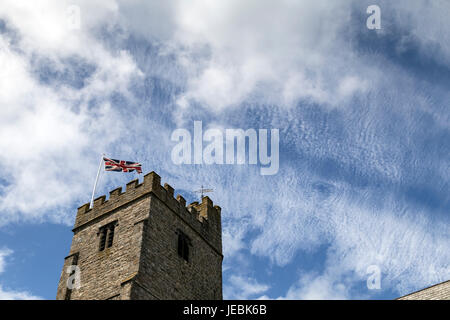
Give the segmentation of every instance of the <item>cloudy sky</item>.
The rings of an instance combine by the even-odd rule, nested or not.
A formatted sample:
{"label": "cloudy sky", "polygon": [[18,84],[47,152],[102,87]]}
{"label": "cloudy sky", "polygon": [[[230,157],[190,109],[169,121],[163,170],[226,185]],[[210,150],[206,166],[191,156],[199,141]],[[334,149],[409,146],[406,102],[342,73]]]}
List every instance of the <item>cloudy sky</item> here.
{"label": "cloudy sky", "polygon": [[[193,191],[202,185],[215,189],[210,198],[222,207],[224,298],[245,299],[390,299],[450,278],[449,196],[450,176],[450,24],[450,3],[444,0],[370,1],[275,0],[177,1],[99,0],[95,1],[43,1],[0,0],[0,160],[4,168],[0,173],[0,299],[54,298],[64,258],[69,250],[76,208],[89,201],[101,152],[114,158],[141,161],[145,172],[155,171],[189,201],[197,200]],[[193,129],[193,121],[202,120],[204,128],[280,129],[280,167],[277,175],[261,176],[258,165],[175,165],[171,159],[171,133],[177,128]],[[102,173],[97,195],[101,195],[135,178],[134,174]],[[367,29],[367,6],[374,4],[381,8],[381,30]],[[375,265],[381,273],[380,289],[368,289],[367,282]]]}

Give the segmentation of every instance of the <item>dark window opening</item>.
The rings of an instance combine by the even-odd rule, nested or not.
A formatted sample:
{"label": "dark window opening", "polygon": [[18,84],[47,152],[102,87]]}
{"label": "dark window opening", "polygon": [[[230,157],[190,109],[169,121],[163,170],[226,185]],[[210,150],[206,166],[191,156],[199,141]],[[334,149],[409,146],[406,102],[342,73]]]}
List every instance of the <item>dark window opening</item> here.
{"label": "dark window opening", "polygon": [[181,232],[179,230],[178,235],[178,255],[184,259],[184,260],[189,261],[189,238]]}
{"label": "dark window opening", "polygon": [[65,300],[71,300],[71,295],[72,291],[71,289],[67,289],[65,296]]}
{"label": "dark window opening", "polygon": [[100,228],[99,232],[100,238],[99,251],[102,251],[106,248],[110,248],[113,244],[114,234],[115,230],[116,222],[112,222]]}
{"label": "dark window opening", "polygon": [[107,234],[107,230],[106,228],[102,228],[100,231],[100,244],[99,251],[103,251],[105,248],[106,238]]}
{"label": "dark window opening", "polygon": [[109,232],[108,237],[107,247],[111,247],[113,243],[114,233],[115,225],[111,225],[109,228]]}

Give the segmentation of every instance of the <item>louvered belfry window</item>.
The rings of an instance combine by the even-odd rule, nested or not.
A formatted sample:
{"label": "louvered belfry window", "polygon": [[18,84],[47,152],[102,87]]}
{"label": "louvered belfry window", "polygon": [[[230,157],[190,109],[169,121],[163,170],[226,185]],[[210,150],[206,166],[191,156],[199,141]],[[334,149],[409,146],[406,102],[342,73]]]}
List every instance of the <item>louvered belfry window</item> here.
{"label": "louvered belfry window", "polygon": [[113,245],[115,229],[116,225],[116,221],[101,227],[99,230],[100,240],[99,247],[99,251],[103,251],[105,248],[109,248]]}

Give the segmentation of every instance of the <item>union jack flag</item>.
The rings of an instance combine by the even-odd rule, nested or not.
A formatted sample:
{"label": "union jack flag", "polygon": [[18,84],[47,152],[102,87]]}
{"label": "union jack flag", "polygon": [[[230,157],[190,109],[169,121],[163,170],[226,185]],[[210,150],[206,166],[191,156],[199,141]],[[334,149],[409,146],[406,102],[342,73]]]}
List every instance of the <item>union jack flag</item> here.
{"label": "union jack flag", "polygon": [[138,173],[142,173],[142,167],[141,163],[134,162],[130,161],[119,160],[106,158],[107,157],[103,157],[103,158],[105,165],[105,171],[129,172],[133,172],[135,169]]}

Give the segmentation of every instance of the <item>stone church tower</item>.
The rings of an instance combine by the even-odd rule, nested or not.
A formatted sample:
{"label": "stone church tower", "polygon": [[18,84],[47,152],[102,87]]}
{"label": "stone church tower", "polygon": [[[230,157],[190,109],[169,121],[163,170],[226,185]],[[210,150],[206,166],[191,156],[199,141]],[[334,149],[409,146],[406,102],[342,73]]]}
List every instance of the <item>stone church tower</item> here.
{"label": "stone church tower", "polygon": [[78,208],[70,251],[65,260],[57,291],[57,299],[115,299],[119,300],[142,299],[222,299],[222,265],[221,208],[214,205],[207,196],[203,197],[201,203],[195,202],[186,207],[186,200],[180,194],[174,199],[174,190],[168,183],[161,187],[159,175],[153,172],[144,176],[143,182],[139,184],[137,179],[127,183],[125,192],[120,188],[111,191],[108,201],[104,195],[95,199],[93,208],[89,210],[89,203]]}

